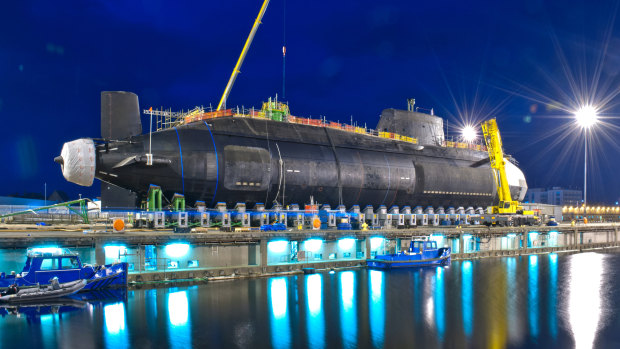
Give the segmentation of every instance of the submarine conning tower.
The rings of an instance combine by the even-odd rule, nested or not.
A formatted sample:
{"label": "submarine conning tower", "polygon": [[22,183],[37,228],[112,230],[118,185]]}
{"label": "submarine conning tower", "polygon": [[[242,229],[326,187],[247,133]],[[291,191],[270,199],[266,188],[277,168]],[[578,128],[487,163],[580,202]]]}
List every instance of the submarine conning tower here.
{"label": "submarine conning tower", "polygon": [[402,110],[390,108],[382,111],[380,119],[377,125],[377,131],[391,132],[418,139],[418,144],[423,145],[428,145],[441,146],[444,140],[443,123],[443,119],[439,117],[432,115],[418,112],[413,110],[411,102],[409,110]]}

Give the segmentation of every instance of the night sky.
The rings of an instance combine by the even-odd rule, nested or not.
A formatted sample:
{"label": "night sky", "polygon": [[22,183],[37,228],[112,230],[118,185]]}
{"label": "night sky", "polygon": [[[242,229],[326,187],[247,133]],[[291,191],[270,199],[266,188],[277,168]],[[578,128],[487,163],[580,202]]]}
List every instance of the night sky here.
{"label": "night sky", "polygon": [[[228,105],[257,106],[276,93],[282,98],[282,45],[287,44],[285,95],[294,116],[324,116],[333,121],[356,121],[374,128],[382,109],[392,107],[406,109],[406,98],[415,98],[418,106],[432,109],[448,121],[450,135],[458,135],[460,125],[497,116],[506,152],[514,156],[527,177],[529,187],[583,187],[584,145],[583,132],[573,123],[572,111],[587,101],[599,108],[602,120],[591,132],[588,192],[588,202],[615,202],[620,196],[619,121],[613,117],[619,114],[620,28],[617,22],[618,1],[446,1],[310,1],[272,0],[228,101]],[[83,137],[100,137],[100,90],[129,90],[139,95],[142,110],[161,106],[177,110],[202,105],[217,104],[262,1],[206,1],[202,2],[94,0],[90,1],[45,1],[3,1],[0,5],[0,115],[2,134],[0,145],[3,167],[0,177],[0,195],[29,192],[60,189],[73,196],[99,196],[99,184],[87,189],[65,181],[53,158],[59,154],[64,142]],[[143,127],[148,130],[148,118],[143,116]]]}

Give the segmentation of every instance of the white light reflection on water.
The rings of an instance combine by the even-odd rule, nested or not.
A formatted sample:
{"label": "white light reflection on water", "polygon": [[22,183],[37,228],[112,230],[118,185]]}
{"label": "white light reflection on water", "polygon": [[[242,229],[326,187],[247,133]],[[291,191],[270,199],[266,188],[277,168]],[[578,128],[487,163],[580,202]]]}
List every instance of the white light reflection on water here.
{"label": "white light reflection on water", "polygon": [[384,274],[382,271],[374,270],[369,270],[369,277],[370,287],[371,293],[369,310],[370,316],[370,327],[372,340],[375,347],[379,348],[383,347],[384,337],[385,311],[385,306],[383,297],[384,281],[383,283]]}
{"label": "white light reflection on water", "polygon": [[473,330],[473,284],[472,269],[473,269],[471,261],[463,261],[461,267],[462,271],[461,286],[461,294],[462,298],[461,302],[462,306],[463,328],[465,335],[469,338],[471,338]]}
{"label": "white light reflection on water", "polygon": [[357,317],[355,305],[355,273],[352,271],[346,271],[339,274],[341,299],[340,320],[344,347],[351,348],[355,348],[357,341]]}
{"label": "white light reflection on water", "polygon": [[423,272],[425,273],[421,273],[423,278],[422,285],[422,300],[424,303],[424,319],[427,326],[430,331],[435,331],[435,305],[433,300],[434,296],[433,292],[434,292],[436,285],[436,279],[429,273]]}
{"label": "white light reflection on water", "polygon": [[187,295],[187,291],[180,291],[176,292],[168,293],[168,309],[169,319],[172,326],[183,326],[187,324],[189,316],[189,307]]}
{"label": "white light reflection on water", "polygon": [[528,303],[529,317],[530,333],[532,337],[536,338],[539,332],[538,315],[538,309],[539,305],[538,298],[538,255],[529,255],[529,264],[528,275],[529,279],[528,288]]}
{"label": "white light reflection on water", "polygon": [[169,320],[171,325],[169,332],[169,339],[171,347],[176,348],[186,348],[191,347],[192,343],[191,330],[191,324],[189,320],[189,305],[187,293],[189,291],[185,290],[168,293],[167,299]]}
{"label": "white light reflection on water", "polygon": [[557,324],[557,276],[558,272],[557,259],[558,255],[555,253],[550,253],[549,256],[549,300],[548,304],[549,324],[549,330],[551,335],[554,340],[557,338],[558,331]]}
{"label": "white light reflection on water", "polygon": [[283,277],[269,279],[270,286],[269,289],[269,299],[271,303],[271,311],[272,315],[271,320],[271,340],[273,348],[290,348],[291,340],[290,326],[288,316],[288,302],[287,279]]}
{"label": "white light reflection on water", "polygon": [[308,331],[309,343],[311,348],[325,348],[325,323],[322,310],[322,275],[318,274],[313,274],[308,276],[306,280],[307,291],[306,289],[308,306]]}
{"label": "white light reflection on water", "polygon": [[125,309],[125,305],[122,301],[117,303],[111,304],[104,306],[104,316],[106,333],[105,334],[105,343],[107,348],[112,348],[116,349],[127,348],[129,347],[127,335],[125,331],[126,324]]}
{"label": "white light reflection on water", "polygon": [[104,306],[104,310],[105,324],[107,333],[114,335],[119,333],[125,330],[125,312],[124,303],[120,302]]}
{"label": "white light reflection on water", "polygon": [[436,281],[434,298],[435,306],[435,314],[437,333],[440,341],[443,341],[443,338],[445,330],[445,313],[444,278],[444,271],[443,267],[436,267]]}
{"label": "white light reflection on water", "polygon": [[570,282],[568,305],[569,321],[576,348],[592,348],[600,320],[601,310],[601,291],[602,275],[605,273],[604,256],[596,253],[583,253],[570,256],[569,266]]}

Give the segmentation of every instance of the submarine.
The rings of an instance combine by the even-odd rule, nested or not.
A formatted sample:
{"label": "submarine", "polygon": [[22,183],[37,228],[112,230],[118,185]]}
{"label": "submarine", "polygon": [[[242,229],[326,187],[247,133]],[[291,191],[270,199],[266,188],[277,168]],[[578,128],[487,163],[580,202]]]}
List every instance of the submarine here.
{"label": "submarine", "polygon": [[[115,197],[129,198],[136,204],[136,198],[144,198],[152,184],[161,187],[165,197],[170,198],[176,193],[183,194],[188,203],[203,201],[212,207],[220,201],[230,206],[243,202],[250,207],[258,203],[287,205],[308,203],[311,199],[322,204],[353,206],[403,206],[486,207],[498,202],[497,191],[485,148],[445,146],[442,117],[416,111],[411,104],[407,110],[383,109],[376,129],[381,136],[318,120],[311,124],[281,112],[278,117],[263,105],[263,114],[253,112],[246,115],[217,112],[188,117],[155,132],[143,133],[138,98],[135,93],[120,91],[101,92],[101,138],[80,138],[66,143],[56,159],[66,180],[82,186],[92,186],[96,177],[102,182],[102,200],[113,191]],[[513,200],[522,201],[528,188],[523,172],[514,164],[507,161],[507,175]]]}

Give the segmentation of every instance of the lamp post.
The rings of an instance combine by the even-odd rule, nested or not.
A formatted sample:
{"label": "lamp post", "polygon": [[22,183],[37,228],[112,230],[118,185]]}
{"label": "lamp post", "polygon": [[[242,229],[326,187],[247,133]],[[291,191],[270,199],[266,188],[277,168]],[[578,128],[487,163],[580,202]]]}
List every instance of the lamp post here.
{"label": "lamp post", "polygon": [[583,199],[584,203],[584,219],[587,219],[587,155],[588,151],[587,147],[588,143],[588,132],[593,125],[598,121],[598,117],[596,108],[590,105],[584,105],[576,111],[574,115],[577,123],[584,131],[584,195]]}

